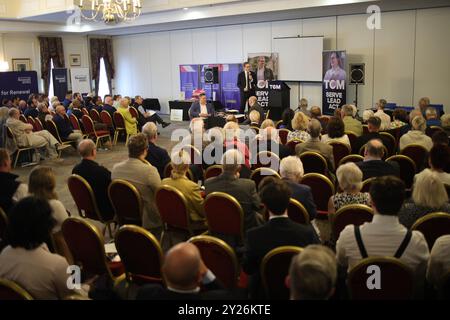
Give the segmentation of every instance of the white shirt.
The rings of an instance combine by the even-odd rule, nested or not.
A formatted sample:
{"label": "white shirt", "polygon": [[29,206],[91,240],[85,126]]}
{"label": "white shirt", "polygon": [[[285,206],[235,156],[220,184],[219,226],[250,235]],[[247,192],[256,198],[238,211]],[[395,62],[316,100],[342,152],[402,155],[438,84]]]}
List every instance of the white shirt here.
{"label": "white shirt", "polygon": [[63,224],[64,220],[68,218],[68,215],[66,210],[62,202],[58,200],[54,199],[52,199],[48,201],[50,206],[52,210],[52,215],[55,220],[56,220],[56,224],[52,231],[54,233],[55,233],[61,230],[62,222]]}
{"label": "white shirt", "polygon": [[17,202],[24,198],[28,196],[28,185],[21,183],[16,190],[16,191],[12,197],[13,202]]}
{"label": "white shirt", "polygon": [[201,107],[200,114],[208,114],[206,103],[205,105],[200,104],[200,109]]}
{"label": "white shirt", "polygon": [[7,246],[0,255],[0,278],[5,278],[18,284],[31,294],[34,299],[40,299],[51,300],[62,299],[77,292],[68,289],[67,280],[69,275],[67,272],[68,264],[65,258],[56,254],[50,253],[46,244],[43,244],[37,248],[32,250],[27,250],[23,248]]}
{"label": "white shirt", "polygon": [[265,79],[264,73],[265,69],[266,68],[259,69],[258,67],[257,74],[257,80],[260,81],[264,81]]}
{"label": "white shirt", "polygon": [[441,282],[442,278],[450,269],[450,235],[445,235],[438,238],[435,242],[432,249],[428,265],[427,274],[427,280],[431,283],[436,286]]}
{"label": "white shirt", "polygon": [[247,91],[248,91],[249,87],[248,71],[247,73],[247,71],[243,71],[245,72],[245,77],[246,85],[244,90]]}
{"label": "white shirt", "polygon": [[381,121],[380,130],[381,131],[389,130],[390,128],[391,119],[390,116],[383,112],[385,111],[382,110],[378,110],[375,114],[374,112],[374,116],[380,118]]}
{"label": "white shirt", "polygon": [[[407,230],[404,226],[400,224],[397,216],[392,216],[375,214],[371,223],[366,222],[360,227],[361,237],[369,257],[376,256],[388,256],[393,257],[405,237]],[[409,243],[400,259],[404,263],[411,268],[419,275],[424,275],[429,257],[429,251],[427,243],[422,233],[418,231],[412,231],[412,236]],[[348,225],[342,231],[336,244],[336,254],[338,263],[343,266],[348,266],[348,271],[362,260],[355,236],[353,225]]]}

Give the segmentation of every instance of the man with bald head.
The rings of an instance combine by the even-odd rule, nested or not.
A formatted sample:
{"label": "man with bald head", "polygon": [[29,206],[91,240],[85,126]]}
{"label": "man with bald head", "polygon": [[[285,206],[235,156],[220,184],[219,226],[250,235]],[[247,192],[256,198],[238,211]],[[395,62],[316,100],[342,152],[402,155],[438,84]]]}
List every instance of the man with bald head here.
{"label": "man with bald head", "polygon": [[110,95],[106,95],[108,96],[105,96],[104,103],[102,110],[107,111],[110,115],[113,120],[114,111],[115,113],[116,109],[113,106],[113,100],[111,96]]}
{"label": "man with bald head", "polygon": [[92,188],[97,200],[97,202],[100,212],[107,214],[113,212],[113,210],[108,195],[108,187],[111,182],[111,172],[106,168],[100,165],[95,161],[96,159],[97,152],[95,144],[91,139],[85,139],[80,142],[78,146],[78,151],[82,159],[80,163],[75,166],[72,171],[72,174],[76,174],[86,179]]}
{"label": "man with bald head", "polygon": [[[213,299],[223,299],[228,298],[225,290],[220,290],[223,288],[212,272],[208,270],[201,258],[200,253],[196,246],[190,243],[184,242],[176,245],[167,252],[162,268],[162,272],[166,281],[167,290],[159,285],[146,285],[139,289],[137,296],[137,300],[190,300]],[[203,292],[200,291],[202,286]]]}
{"label": "man with bald head", "polygon": [[399,177],[400,171],[397,162],[386,162],[382,160],[384,153],[384,146],[381,140],[377,139],[371,139],[365,146],[364,157],[364,161],[356,163],[361,170],[363,174],[363,180],[374,177],[393,175]]}
{"label": "man with bald head", "polygon": [[78,144],[81,140],[82,139],[82,135],[81,131],[77,130],[73,130],[70,121],[66,120],[66,110],[64,106],[59,104],[56,108],[56,114],[53,118],[53,122],[54,121],[56,125],[60,136],[63,141],[74,141]]}

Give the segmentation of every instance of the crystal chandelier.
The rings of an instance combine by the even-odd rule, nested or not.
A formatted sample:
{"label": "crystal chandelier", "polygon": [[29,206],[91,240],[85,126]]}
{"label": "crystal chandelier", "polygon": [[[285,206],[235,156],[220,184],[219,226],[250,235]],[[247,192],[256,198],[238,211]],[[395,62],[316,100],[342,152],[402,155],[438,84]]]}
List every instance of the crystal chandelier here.
{"label": "crystal chandelier", "polygon": [[[140,16],[142,7],[140,0],[79,0],[78,6],[81,12],[81,16],[85,19],[91,21],[97,21],[101,20],[108,24],[120,23],[121,21],[126,22],[132,21]],[[84,11],[90,11],[89,15],[85,15]]]}

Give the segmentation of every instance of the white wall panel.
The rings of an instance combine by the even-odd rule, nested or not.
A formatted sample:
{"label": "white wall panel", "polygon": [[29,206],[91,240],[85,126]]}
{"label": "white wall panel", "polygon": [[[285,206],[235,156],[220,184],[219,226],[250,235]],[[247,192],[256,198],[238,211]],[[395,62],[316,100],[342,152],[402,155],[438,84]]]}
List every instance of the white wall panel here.
{"label": "white wall panel", "polygon": [[202,29],[194,29],[192,32],[193,58],[193,64],[204,64],[215,63],[217,60],[216,30],[213,28],[204,28]]}
{"label": "white wall panel", "polygon": [[232,26],[222,27],[216,28],[217,42],[217,63],[239,63],[243,62],[245,58],[243,56],[242,26],[238,25],[239,26]]}
{"label": "white wall panel", "polygon": [[177,99],[179,95],[180,89],[180,78],[179,65],[186,64],[193,64],[193,53],[192,30],[183,30],[181,31],[175,31],[170,33],[170,42],[171,46],[170,50],[171,54],[171,64],[172,86],[172,98]]}
{"label": "white wall panel", "polygon": [[257,24],[249,24],[243,26],[243,50],[244,58],[247,58],[249,53],[271,52],[272,45],[271,23],[259,23]]}

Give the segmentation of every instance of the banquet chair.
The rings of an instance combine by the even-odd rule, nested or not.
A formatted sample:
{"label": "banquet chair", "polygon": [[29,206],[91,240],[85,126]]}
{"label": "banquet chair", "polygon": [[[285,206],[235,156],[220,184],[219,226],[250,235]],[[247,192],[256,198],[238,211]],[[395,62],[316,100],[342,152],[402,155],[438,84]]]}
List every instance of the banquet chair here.
{"label": "banquet chair", "polygon": [[108,188],[108,195],[117,219],[120,226],[128,224],[138,225],[138,226],[142,225],[143,208],[142,199],[138,189],[131,183],[125,180],[116,179],[111,182]]}
{"label": "banquet chair", "polygon": [[450,214],[446,213],[439,212],[437,213],[431,213],[424,216],[420,218],[415,222],[411,228],[411,230],[416,230],[421,232],[424,236],[427,242],[430,249],[432,248],[436,240],[441,236],[450,234]]}
{"label": "banquet chair", "polygon": [[23,288],[20,285],[13,281],[2,278],[0,278],[0,301],[26,300],[33,300],[33,297]]}

